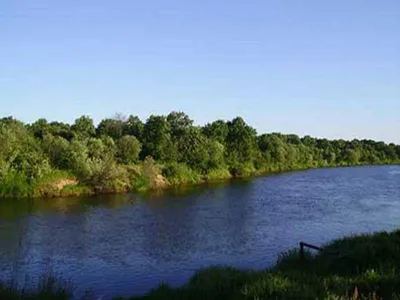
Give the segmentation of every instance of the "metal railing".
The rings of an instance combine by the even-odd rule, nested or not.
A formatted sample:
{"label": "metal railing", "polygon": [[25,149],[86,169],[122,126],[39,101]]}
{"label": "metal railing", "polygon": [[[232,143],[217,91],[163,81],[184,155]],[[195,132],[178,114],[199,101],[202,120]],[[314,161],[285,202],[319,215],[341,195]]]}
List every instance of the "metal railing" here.
{"label": "metal railing", "polygon": [[324,248],[320,247],[310,244],[303,242],[301,242],[299,243],[300,247],[300,258],[303,259],[305,258],[305,248],[308,248],[319,251],[320,252],[324,251],[325,253],[333,255],[339,255],[340,253],[338,252],[326,251]]}

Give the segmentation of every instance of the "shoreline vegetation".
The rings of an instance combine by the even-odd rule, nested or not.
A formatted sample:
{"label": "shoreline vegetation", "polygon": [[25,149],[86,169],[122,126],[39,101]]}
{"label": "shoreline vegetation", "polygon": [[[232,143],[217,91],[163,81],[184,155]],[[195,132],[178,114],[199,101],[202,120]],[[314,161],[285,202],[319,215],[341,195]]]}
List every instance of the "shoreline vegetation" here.
{"label": "shoreline vegetation", "polygon": [[347,237],[335,240],[326,245],[323,251],[318,253],[305,252],[305,258],[301,257],[299,249],[293,249],[279,256],[278,260],[274,266],[268,269],[260,271],[240,270],[229,267],[212,267],[200,270],[182,287],[174,288],[164,284],[151,291],[146,295],[129,299],[291,299],[375,299],[400,299],[400,229],[391,233],[381,232]]}
{"label": "shoreline vegetation", "polygon": [[183,112],[172,112],[166,116],[152,115],[143,123],[137,116],[119,116],[102,120],[96,127],[89,116],[81,116],[72,124],[52,122],[42,119],[30,124],[25,124],[11,117],[0,118],[0,198],[44,198],[100,194],[107,193],[141,192],[187,184],[195,184],[233,178],[249,177],[264,174],[313,168],[389,164],[400,164],[400,145],[390,144],[368,140],[329,140],[281,133],[259,134],[240,117],[227,121],[220,120],[201,126],[195,126],[190,118]]}
{"label": "shoreline vegetation", "polygon": [[[230,267],[210,267],[196,272],[185,285],[175,288],[162,284],[145,295],[128,298],[114,298],[119,299],[216,299],[312,299],[348,300],[365,299],[391,299],[396,300],[400,299],[400,230],[392,232],[381,232],[347,237],[335,240],[326,245],[323,251],[317,253],[305,252],[305,257],[301,257],[298,249],[294,249],[280,255],[275,265],[270,268],[261,271],[241,270]],[[73,292],[73,286],[59,277],[55,277],[50,274],[42,278],[37,287],[27,288],[22,290],[0,282],[0,299],[71,299]],[[88,293],[83,299],[92,299]]]}

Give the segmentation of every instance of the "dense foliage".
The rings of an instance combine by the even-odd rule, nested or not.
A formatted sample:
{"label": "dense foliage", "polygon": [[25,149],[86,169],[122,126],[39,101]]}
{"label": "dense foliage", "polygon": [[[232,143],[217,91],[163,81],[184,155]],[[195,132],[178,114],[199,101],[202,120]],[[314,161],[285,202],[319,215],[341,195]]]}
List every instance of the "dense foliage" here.
{"label": "dense foliage", "polygon": [[381,164],[398,163],[400,159],[400,146],[367,140],[354,140],[350,141],[321,139],[276,133],[257,135],[256,130],[239,117],[229,121],[218,120],[202,127],[194,125],[192,120],[183,112],[173,112],[166,116],[150,116],[145,123],[135,116],[110,118],[102,120],[96,128],[91,117],[83,116],[75,120],[74,124],[68,124],[40,119],[31,124],[25,124],[10,117],[0,119],[0,197],[20,196],[50,196],[85,193],[125,191],[167,186],[171,184],[192,183],[209,180],[296,169],[367,164]]}

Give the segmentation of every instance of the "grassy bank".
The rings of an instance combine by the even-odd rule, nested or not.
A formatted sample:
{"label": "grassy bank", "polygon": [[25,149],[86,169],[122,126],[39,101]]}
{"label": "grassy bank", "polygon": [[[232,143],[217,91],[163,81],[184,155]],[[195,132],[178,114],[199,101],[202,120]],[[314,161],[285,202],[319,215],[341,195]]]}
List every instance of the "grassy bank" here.
{"label": "grassy bank", "polygon": [[172,288],[164,284],[143,297],[134,297],[130,299],[400,299],[400,230],[390,233],[377,233],[373,235],[363,235],[336,240],[325,247],[323,252],[316,254],[306,253],[305,259],[301,259],[298,250],[293,250],[281,256],[279,260],[275,266],[265,271],[245,271],[227,267],[213,267],[198,271],[185,286],[178,288]]}
{"label": "grassy bank", "polygon": [[[172,288],[167,285],[163,285],[143,296],[128,298],[130,299],[239,299],[342,299],[400,299],[400,230],[390,233],[384,232],[368,235],[362,235],[340,239],[332,242],[324,247],[324,251],[317,253],[306,252],[305,257],[301,258],[297,249],[292,250],[280,256],[275,266],[269,269],[261,271],[240,270],[229,267],[212,267],[199,271],[191,278],[187,284],[179,288]],[[18,289],[8,284],[0,284],[0,299],[70,299],[71,289],[69,283],[51,276],[44,276],[41,281],[36,287],[29,289]]]}
{"label": "grassy bank", "polygon": [[[92,195],[112,193],[141,192],[146,192],[152,190],[159,190],[186,185],[201,184],[207,182],[213,182],[238,178],[249,178],[271,174],[321,168],[349,167],[370,165],[372,164],[336,165],[328,164],[314,165],[269,166],[257,169],[251,166],[244,165],[239,168],[233,168],[223,167],[211,169],[206,173],[202,173],[192,169],[186,165],[177,163],[165,164],[157,164],[153,159],[149,159],[140,164],[132,165],[124,165],[114,166],[114,170],[107,171],[101,170],[101,174],[94,174],[88,180],[83,180],[69,172],[57,170],[53,170],[30,184],[22,180],[16,173],[7,180],[0,182],[0,198],[47,198]],[[390,165],[398,165],[400,162],[394,162]],[[382,163],[375,165],[385,165]]]}

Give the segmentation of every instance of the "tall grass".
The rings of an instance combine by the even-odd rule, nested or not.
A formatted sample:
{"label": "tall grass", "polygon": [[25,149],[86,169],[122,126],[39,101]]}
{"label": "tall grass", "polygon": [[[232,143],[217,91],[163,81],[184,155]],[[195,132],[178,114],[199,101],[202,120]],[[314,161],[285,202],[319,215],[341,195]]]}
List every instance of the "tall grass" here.
{"label": "tall grass", "polygon": [[69,172],[55,169],[51,169],[50,171],[32,181],[28,180],[27,176],[23,173],[15,170],[11,170],[4,174],[0,182],[0,198],[45,198],[76,195],[90,194],[92,189],[86,186],[73,184],[62,186],[62,181],[70,181],[74,182],[78,179]]}
{"label": "tall grass", "polygon": [[41,299],[46,300],[70,299],[72,295],[72,287],[70,283],[64,280],[60,277],[56,277],[50,272],[42,276],[34,286],[30,284],[21,288],[16,282],[19,280],[13,278],[10,283],[0,283],[0,299],[18,300],[21,299],[37,300]]}
{"label": "tall grass", "polygon": [[186,165],[185,164],[175,163],[171,163],[164,167],[164,168],[162,172],[163,176],[165,176],[168,180],[171,185],[177,185],[186,183],[187,184],[192,184],[197,183],[201,181],[202,177],[200,173],[193,170]]}
{"label": "tall grass", "polygon": [[10,170],[12,171],[7,172],[0,181],[0,197],[27,197],[31,194],[32,190],[32,186],[28,182],[26,177],[24,173],[18,172],[14,170]]}
{"label": "tall grass", "polygon": [[32,183],[32,197],[39,197],[44,198],[61,196],[62,187],[61,189],[57,184],[64,180],[71,180],[76,181],[76,177],[69,172],[62,170],[53,169],[49,171],[49,172],[38,178]]}
{"label": "tall grass", "polygon": [[[400,299],[400,230],[390,233],[383,232],[372,235],[364,235],[346,238],[335,241],[325,247],[323,252],[316,254],[306,253],[305,257],[301,258],[298,250],[292,250],[280,256],[276,265],[264,271],[253,271],[239,270],[228,267],[213,267],[199,271],[182,287],[176,289],[163,285],[142,297],[135,297],[131,299],[333,299]],[[337,255],[331,254],[338,251]]]}
{"label": "tall grass", "polygon": [[94,193],[93,189],[86,185],[78,184],[76,185],[66,185],[60,192],[60,196],[63,197],[77,196],[86,195],[93,195]]}
{"label": "tall grass", "polygon": [[228,169],[229,168],[221,168],[217,169],[212,169],[208,171],[204,177],[206,181],[219,180],[230,179],[232,176]]}

